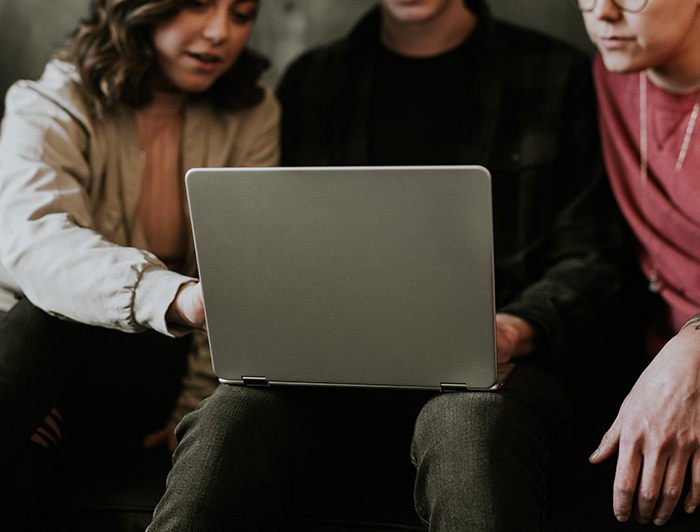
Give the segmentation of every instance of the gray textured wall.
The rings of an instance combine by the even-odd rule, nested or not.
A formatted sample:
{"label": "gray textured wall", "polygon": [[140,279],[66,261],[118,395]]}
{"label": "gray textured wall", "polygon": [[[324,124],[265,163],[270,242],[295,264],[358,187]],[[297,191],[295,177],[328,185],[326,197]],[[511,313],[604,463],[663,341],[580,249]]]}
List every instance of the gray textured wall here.
{"label": "gray textured wall", "polygon": [[[87,11],[89,0],[0,0],[0,95],[4,95],[10,84],[18,78],[38,78],[46,62]],[[274,86],[288,62],[306,48],[342,35],[377,0],[263,0],[260,15],[250,44],[273,60],[273,65],[265,79]],[[591,50],[578,13],[568,6],[566,0],[490,0],[493,12],[498,16],[539,30],[568,41],[585,50]],[[0,112],[5,107],[0,103]]]}

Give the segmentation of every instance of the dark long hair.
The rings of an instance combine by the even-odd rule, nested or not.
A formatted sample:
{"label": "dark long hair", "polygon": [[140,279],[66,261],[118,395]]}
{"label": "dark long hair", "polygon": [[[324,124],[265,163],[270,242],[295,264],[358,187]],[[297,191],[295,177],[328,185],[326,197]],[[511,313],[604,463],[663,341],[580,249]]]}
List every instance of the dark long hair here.
{"label": "dark long hair", "polygon": [[[82,21],[74,34],[65,44],[58,54],[59,58],[74,64],[83,83],[86,94],[92,101],[95,112],[100,116],[121,105],[137,108],[151,102],[152,94],[149,83],[154,71],[154,52],[152,42],[152,31],[155,26],[179,14],[186,0],[93,0],[88,18]],[[258,83],[261,74],[269,65],[268,60],[245,48],[232,68],[217,79],[207,91],[194,97],[207,98],[214,104],[229,109],[254,107],[262,100],[264,92]]]}

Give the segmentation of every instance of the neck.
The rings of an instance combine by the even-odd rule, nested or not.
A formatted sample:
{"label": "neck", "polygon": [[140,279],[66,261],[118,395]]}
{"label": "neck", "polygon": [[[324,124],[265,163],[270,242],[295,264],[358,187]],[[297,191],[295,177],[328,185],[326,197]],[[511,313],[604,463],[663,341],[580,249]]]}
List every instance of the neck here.
{"label": "neck", "polygon": [[181,91],[174,91],[154,89],[152,91],[152,101],[142,109],[146,112],[157,112],[161,113],[165,112],[174,114],[180,112],[184,106],[185,102],[187,98],[187,94]]}
{"label": "neck", "polygon": [[461,2],[451,2],[447,8],[430,18],[417,21],[408,21],[400,20],[391,16],[387,9],[383,9],[380,33],[380,38],[383,44],[396,53],[410,57],[427,57],[439,55],[454,49],[464,42],[475,29],[477,22],[477,17]]}
{"label": "neck", "polygon": [[681,46],[671,59],[660,65],[651,68],[646,72],[651,83],[660,88],[673,93],[689,93],[700,89],[700,6],[693,24],[687,34]]}

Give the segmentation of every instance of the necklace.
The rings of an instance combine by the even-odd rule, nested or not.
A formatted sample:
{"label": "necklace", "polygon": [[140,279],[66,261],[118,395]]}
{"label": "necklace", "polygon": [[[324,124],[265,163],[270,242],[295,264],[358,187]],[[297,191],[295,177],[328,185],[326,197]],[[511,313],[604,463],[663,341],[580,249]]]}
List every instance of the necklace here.
{"label": "necklace", "polygon": [[[648,161],[647,96],[646,72],[642,71],[639,76],[640,102],[640,178],[643,191],[645,196],[647,187],[648,175]],[[686,130],[682,144],[674,170],[672,183],[675,183],[681,171],[700,110],[700,94],[699,94],[692,111]],[[660,259],[656,258],[649,273],[649,282],[648,287],[651,292],[658,293],[660,290],[659,279]],[[666,217],[668,218],[670,210]]]}

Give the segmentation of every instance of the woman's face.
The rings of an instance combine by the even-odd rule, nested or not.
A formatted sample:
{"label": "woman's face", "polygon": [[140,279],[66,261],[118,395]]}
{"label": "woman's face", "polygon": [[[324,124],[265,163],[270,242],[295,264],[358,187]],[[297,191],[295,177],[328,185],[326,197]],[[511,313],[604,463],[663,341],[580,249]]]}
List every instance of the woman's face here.
{"label": "woman's face", "polygon": [[605,65],[609,70],[617,72],[630,72],[653,69],[673,68],[674,64],[700,55],[700,0],[648,0],[648,4],[639,13],[631,13],[620,10],[609,0],[598,0],[594,9],[582,15],[590,38],[600,51]]}
{"label": "woman's face", "polygon": [[175,17],[157,25],[153,31],[153,44],[158,70],[153,87],[164,90],[175,90],[193,93],[206,91],[219,77],[233,66],[247,43],[258,8],[258,0],[187,0],[183,8]]}

